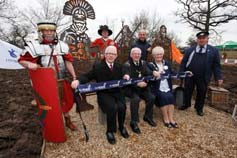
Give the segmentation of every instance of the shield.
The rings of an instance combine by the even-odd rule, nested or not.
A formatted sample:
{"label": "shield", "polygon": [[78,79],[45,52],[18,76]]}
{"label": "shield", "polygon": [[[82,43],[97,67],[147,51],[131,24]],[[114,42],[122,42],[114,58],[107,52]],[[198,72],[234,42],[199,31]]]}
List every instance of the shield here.
{"label": "shield", "polygon": [[39,68],[36,70],[30,70],[29,73],[34,94],[35,99],[37,103],[38,108],[38,112],[40,123],[42,127],[42,133],[44,138],[48,141],[53,142],[57,142],[57,143],[66,141],[66,137],[64,129],[64,125],[62,115],[62,111],[60,106],[60,102],[58,88],[55,71],[51,68]]}

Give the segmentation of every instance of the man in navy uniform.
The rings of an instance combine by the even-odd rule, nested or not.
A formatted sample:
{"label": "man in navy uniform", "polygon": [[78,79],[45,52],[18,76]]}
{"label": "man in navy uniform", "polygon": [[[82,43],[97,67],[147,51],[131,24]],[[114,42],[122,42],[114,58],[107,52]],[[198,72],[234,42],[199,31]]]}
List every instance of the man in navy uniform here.
{"label": "man in navy uniform", "polygon": [[220,86],[223,82],[221,72],[221,70],[219,52],[216,48],[208,44],[208,37],[209,33],[205,31],[202,31],[196,34],[197,40],[197,45],[189,48],[186,50],[180,66],[180,70],[181,72],[188,71],[194,75],[185,79],[185,90],[184,95],[185,97],[184,104],[180,109],[180,110],[184,110],[190,107],[191,107],[191,100],[194,88],[196,86],[197,93],[194,107],[196,111],[199,116],[203,116],[204,115],[203,110],[207,88],[211,78],[212,74],[213,74],[218,86]]}

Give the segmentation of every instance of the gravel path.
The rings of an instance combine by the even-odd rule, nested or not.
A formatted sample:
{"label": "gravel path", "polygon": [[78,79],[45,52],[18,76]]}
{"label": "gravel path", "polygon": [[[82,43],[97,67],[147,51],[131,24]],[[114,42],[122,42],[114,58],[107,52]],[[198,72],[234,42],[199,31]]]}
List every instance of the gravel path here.
{"label": "gravel path", "polygon": [[[98,110],[95,96],[88,97],[89,103],[95,104],[95,109],[81,113],[89,131],[90,139],[87,143],[84,140],[83,129],[78,114],[75,113],[75,108],[71,112],[73,121],[79,127],[79,131],[73,132],[67,129],[66,131],[67,135],[67,142],[59,144],[50,143],[46,143],[44,158],[108,158],[155,158],[202,158],[237,158],[237,126],[235,126],[231,120],[230,114],[222,112],[207,106],[205,108],[205,117],[200,117],[196,115],[194,108],[189,108],[188,110],[184,111],[175,110],[175,117],[179,125],[179,129],[168,129],[163,126],[159,109],[155,107],[154,110],[154,119],[158,125],[156,128],[151,127],[141,119],[140,123],[140,127],[142,134],[138,135],[132,132],[129,126],[130,115],[129,106],[127,106],[127,112],[125,126],[127,127],[130,137],[127,139],[122,138],[118,132],[115,135],[117,141],[115,145],[111,145],[107,142],[105,134],[106,128],[104,125],[100,125],[97,120],[98,117],[97,112]],[[140,118],[142,118],[144,111],[144,103],[141,101],[140,110]]]}

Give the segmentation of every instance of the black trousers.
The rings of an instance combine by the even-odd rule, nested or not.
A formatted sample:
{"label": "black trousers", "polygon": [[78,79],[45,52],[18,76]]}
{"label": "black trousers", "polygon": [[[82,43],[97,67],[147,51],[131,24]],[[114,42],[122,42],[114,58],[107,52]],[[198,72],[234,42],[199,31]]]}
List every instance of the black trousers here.
{"label": "black trousers", "polygon": [[153,108],[155,100],[155,96],[153,95],[149,89],[150,88],[143,88],[138,90],[132,91],[132,95],[130,95],[130,104],[131,118],[131,122],[139,122],[139,103],[141,100],[141,99],[145,100],[146,105],[145,109],[145,113],[144,116],[149,117],[147,118],[153,119]]}
{"label": "black trousers", "polygon": [[191,106],[191,102],[193,91],[196,85],[196,90],[197,92],[195,102],[195,106],[194,106],[197,111],[202,111],[204,106],[206,93],[207,91],[207,85],[208,85],[205,80],[204,76],[195,76],[194,74],[194,76],[186,78],[185,81],[185,88],[184,93],[185,101],[184,99],[185,106]]}
{"label": "black trousers", "polygon": [[109,93],[101,93],[99,94],[98,95],[98,103],[102,110],[106,115],[107,121],[107,132],[115,132],[117,131],[116,118],[118,117],[119,128],[121,129],[124,128],[124,124],[126,111],[125,99],[123,95],[120,93],[113,94]]}

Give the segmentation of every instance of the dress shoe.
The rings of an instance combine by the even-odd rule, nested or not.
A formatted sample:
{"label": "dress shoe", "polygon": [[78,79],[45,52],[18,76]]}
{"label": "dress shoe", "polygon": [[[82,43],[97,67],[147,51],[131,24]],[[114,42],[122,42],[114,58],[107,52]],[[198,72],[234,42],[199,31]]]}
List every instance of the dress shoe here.
{"label": "dress shoe", "polygon": [[173,122],[170,123],[171,127],[176,128],[178,128],[178,124],[176,122],[172,123]]}
{"label": "dress shoe", "polygon": [[171,124],[169,123],[164,122],[164,126],[168,128],[172,128]]}
{"label": "dress shoe", "polygon": [[130,123],[130,125],[132,129],[133,132],[138,134],[142,133],[141,132],[137,124],[138,123]]}
{"label": "dress shoe", "polygon": [[197,109],[197,115],[201,116],[205,116],[204,115],[203,111],[198,111]]}
{"label": "dress shoe", "polygon": [[177,109],[181,110],[185,110],[189,108],[191,106],[182,106]]}
{"label": "dress shoe", "polygon": [[114,135],[112,132],[106,132],[107,139],[110,144],[115,144],[116,142]]}
{"label": "dress shoe", "polygon": [[127,138],[129,137],[129,135],[126,129],[127,128],[123,128],[118,130],[120,131],[122,137]]}
{"label": "dress shoe", "polygon": [[70,130],[75,131],[77,130],[76,126],[73,124],[70,118],[70,116],[65,116],[64,119],[65,117],[65,122],[66,128],[67,126]]}
{"label": "dress shoe", "polygon": [[145,116],[144,116],[143,120],[147,122],[150,126],[155,127],[158,125],[151,119]]}

